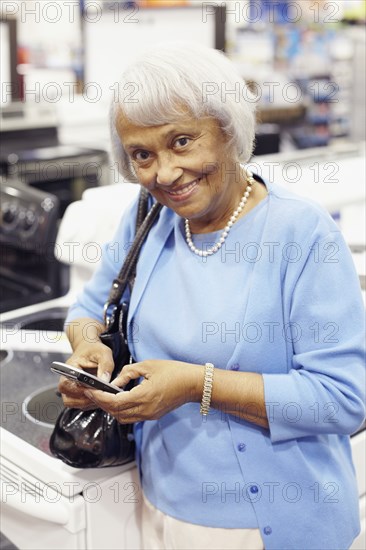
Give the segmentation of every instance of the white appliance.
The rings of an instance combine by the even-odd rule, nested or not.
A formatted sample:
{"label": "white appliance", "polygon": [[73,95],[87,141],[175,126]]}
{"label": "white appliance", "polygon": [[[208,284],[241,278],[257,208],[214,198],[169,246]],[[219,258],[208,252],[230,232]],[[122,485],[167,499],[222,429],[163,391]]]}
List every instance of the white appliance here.
{"label": "white appliance", "polygon": [[[0,465],[1,495],[2,506],[1,531],[14,545],[23,550],[76,549],[92,550],[115,549],[140,549],[140,513],[141,495],[135,463],[122,467],[84,470],[71,468],[51,456],[48,447],[48,441],[57,412],[58,402],[54,392],[58,380],[48,369],[51,360],[62,360],[71,354],[71,348],[62,329],[66,309],[73,301],[75,294],[94,269],[98,262],[90,261],[91,248],[85,255],[86,248],[93,242],[94,249],[112,236],[124,209],[139,190],[137,186],[127,184],[94,189],[84,195],[84,200],[72,204],[61,224],[55,248],[60,260],[71,264],[71,290],[66,296],[2,314],[0,369],[3,395],[2,399]],[[70,242],[78,242],[78,252],[70,258]]]}
{"label": "white appliance", "polygon": [[107,469],[77,470],[68,467],[26,443],[21,439],[7,432],[2,434],[1,465],[2,531],[18,548],[39,550],[60,549],[66,550],[77,549],[99,550],[104,549],[140,549],[139,513],[141,497],[136,468],[131,464],[128,469],[120,467]]}
{"label": "white appliance", "polygon": [[365,142],[355,143],[346,143],[336,142],[328,147],[291,151],[273,155],[258,156],[252,159],[249,166],[267,181],[281,185],[293,192],[319,203],[331,213],[338,223],[347,242],[350,246],[366,244],[366,239],[364,230],[366,222],[365,209],[366,147]]}

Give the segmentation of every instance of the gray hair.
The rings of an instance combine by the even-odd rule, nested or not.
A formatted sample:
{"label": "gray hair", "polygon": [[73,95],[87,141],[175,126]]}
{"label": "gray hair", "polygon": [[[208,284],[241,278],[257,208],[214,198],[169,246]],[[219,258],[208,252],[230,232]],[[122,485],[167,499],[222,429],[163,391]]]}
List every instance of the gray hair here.
{"label": "gray hair", "polygon": [[110,111],[110,125],[113,153],[120,172],[128,181],[137,181],[129,157],[123,147],[116,129],[117,118],[121,112],[134,124],[141,126],[154,126],[173,122],[187,115],[186,109],[195,119],[210,115],[217,120],[228,141],[228,146],[232,147],[239,160],[244,163],[249,161],[253,150],[255,130],[255,99],[234,64],[220,51],[199,45],[183,42],[170,42],[155,46],[136,58],[123,73],[119,83],[118,101],[113,99]]}

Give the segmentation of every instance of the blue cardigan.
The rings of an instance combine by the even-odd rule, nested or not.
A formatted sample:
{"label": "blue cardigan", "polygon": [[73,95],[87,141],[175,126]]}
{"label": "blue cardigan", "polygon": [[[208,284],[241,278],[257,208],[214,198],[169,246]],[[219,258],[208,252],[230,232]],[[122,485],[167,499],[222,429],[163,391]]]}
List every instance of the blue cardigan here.
{"label": "blue cardigan", "polygon": [[[232,528],[259,527],[266,549],[331,549],[348,548],[359,531],[358,494],[351,455],[349,436],[361,425],[364,417],[364,310],[359,283],[348,248],[332,218],[320,207],[277,186],[267,184],[267,198],[235,224],[223,248],[216,254],[206,259],[195,256],[185,244],[182,220],[167,208],[163,209],[141,252],[129,312],[129,338],[131,350],[137,361],[150,358],[172,359],[202,364],[210,361],[218,368],[257,372],[263,374],[269,431],[222,411],[212,410],[205,422],[199,414],[199,403],[188,403],[157,420],[136,424],[137,457],[144,492],[150,501],[164,512],[181,520],[202,525]],[[88,315],[102,321],[102,311],[112,280],[118,272],[133,237],[136,202],[124,215],[114,240],[105,246],[102,264],[70,310],[67,323]],[[216,240],[217,234],[195,235],[196,246],[207,246]],[[249,403],[238,403],[238,407],[251,407]]]}

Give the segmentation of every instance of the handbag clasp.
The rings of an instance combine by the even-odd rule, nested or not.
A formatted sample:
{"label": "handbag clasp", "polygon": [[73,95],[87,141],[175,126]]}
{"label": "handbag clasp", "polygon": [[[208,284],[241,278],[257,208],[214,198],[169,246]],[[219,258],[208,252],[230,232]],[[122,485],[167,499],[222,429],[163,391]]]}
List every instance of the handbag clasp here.
{"label": "handbag clasp", "polygon": [[104,306],[104,316],[103,314],[104,319],[104,323],[107,329],[108,328],[113,324],[113,323],[115,319],[115,314],[118,306],[115,304],[110,303],[112,302],[107,301]]}

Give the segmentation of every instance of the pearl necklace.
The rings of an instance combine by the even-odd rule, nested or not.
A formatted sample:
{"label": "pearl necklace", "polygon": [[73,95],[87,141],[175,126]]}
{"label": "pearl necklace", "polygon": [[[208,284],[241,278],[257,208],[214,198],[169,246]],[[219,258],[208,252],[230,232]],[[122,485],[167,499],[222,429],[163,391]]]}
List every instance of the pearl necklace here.
{"label": "pearl necklace", "polygon": [[221,248],[229,234],[231,228],[236,221],[243,210],[250,194],[252,187],[255,182],[253,175],[250,171],[246,170],[247,181],[248,181],[244,194],[242,197],[238,206],[234,211],[227,224],[223,230],[218,241],[211,247],[205,250],[199,249],[193,243],[188,219],[185,219],[185,235],[186,241],[191,251],[197,255],[202,257],[206,257],[215,253]]}

